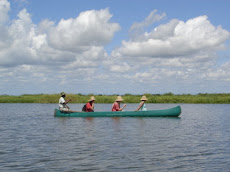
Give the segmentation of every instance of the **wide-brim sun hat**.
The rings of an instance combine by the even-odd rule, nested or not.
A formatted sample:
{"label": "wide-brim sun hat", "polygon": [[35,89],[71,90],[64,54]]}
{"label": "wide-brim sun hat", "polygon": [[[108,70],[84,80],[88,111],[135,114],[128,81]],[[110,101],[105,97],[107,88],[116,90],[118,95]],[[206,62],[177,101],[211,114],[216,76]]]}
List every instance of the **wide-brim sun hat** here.
{"label": "wide-brim sun hat", "polygon": [[121,96],[118,96],[116,100],[114,101],[120,101],[120,102],[124,100]]}
{"label": "wide-brim sun hat", "polygon": [[67,94],[65,92],[61,92],[60,95],[62,96]]}
{"label": "wide-brim sun hat", "polygon": [[94,96],[91,96],[89,100],[88,101],[88,102],[95,101],[96,100]]}
{"label": "wide-brim sun hat", "polygon": [[139,100],[144,100],[144,101],[148,100],[146,96],[141,96],[143,97]]}

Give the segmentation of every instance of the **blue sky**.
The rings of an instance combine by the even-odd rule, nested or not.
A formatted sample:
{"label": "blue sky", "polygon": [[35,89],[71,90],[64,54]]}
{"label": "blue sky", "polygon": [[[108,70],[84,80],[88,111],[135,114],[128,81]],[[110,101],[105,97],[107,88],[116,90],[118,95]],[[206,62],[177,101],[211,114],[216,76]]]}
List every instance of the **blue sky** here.
{"label": "blue sky", "polygon": [[0,69],[1,73],[0,94],[18,95],[23,94],[56,93],[64,91],[69,93],[120,94],[130,93],[135,94],[142,94],[146,93],[159,94],[170,92],[177,94],[218,93],[229,93],[230,75],[230,22],[228,18],[230,0],[195,0],[191,1],[177,0],[163,0],[159,1],[151,0],[115,0],[65,0],[38,0],[0,0]]}

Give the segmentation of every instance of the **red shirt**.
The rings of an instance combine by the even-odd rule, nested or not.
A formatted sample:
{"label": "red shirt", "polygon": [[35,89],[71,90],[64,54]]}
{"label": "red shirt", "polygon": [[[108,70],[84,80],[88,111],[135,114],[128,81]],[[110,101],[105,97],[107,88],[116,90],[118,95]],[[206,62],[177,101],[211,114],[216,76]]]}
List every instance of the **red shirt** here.
{"label": "red shirt", "polygon": [[86,112],[93,112],[92,108],[91,110],[92,106],[92,103],[88,102],[86,105]]}
{"label": "red shirt", "polygon": [[112,107],[112,111],[119,111],[120,108],[118,103],[116,102],[115,102]]}

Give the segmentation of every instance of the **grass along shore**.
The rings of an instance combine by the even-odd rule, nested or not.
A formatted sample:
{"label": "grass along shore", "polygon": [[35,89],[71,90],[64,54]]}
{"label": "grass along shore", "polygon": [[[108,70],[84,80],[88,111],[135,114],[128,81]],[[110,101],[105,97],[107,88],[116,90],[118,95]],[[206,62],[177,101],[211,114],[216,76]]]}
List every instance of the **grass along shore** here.
{"label": "grass along shore", "polygon": [[[230,104],[230,93],[216,94],[200,94],[202,93],[195,95],[187,94],[175,95],[172,93],[161,94],[143,94],[147,96],[148,100],[146,103],[176,103],[207,104]],[[60,96],[59,94],[26,94],[18,96],[4,95],[0,95],[0,103],[58,103]],[[73,100],[69,103],[86,103],[90,97],[91,96],[95,96],[96,100],[95,103],[113,103],[117,96],[118,95],[95,95],[91,94],[87,95],[77,94],[68,94],[68,92],[65,99],[67,100],[69,99]],[[121,95],[124,99],[123,103],[139,103],[142,95],[138,95],[124,94],[126,95]]]}

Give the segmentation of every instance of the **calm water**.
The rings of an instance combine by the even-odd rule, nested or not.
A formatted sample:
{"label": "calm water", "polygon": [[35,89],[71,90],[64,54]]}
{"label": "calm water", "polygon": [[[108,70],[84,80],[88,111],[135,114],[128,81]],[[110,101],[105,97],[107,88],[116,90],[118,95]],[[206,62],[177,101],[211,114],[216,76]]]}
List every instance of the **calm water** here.
{"label": "calm water", "polygon": [[[107,171],[136,171],[140,172],[165,171],[229,171],[230,167],[230,105],[204,105],[182,104],[182,113],[180,118],[58,118],[53,116],[54,109],[58,106],[55,104],[0,104],[0,171],[6,172],[11,171]],[[147,104],[147,109],[162,109],[177,106],[174,104]],[[96,104],[96,111],[110,110],[111,104]],[[73,110],[80,110],[83,104],[69,104]],[[136,104],[128,104],[126,110],[134,110],[138,105]]]}

